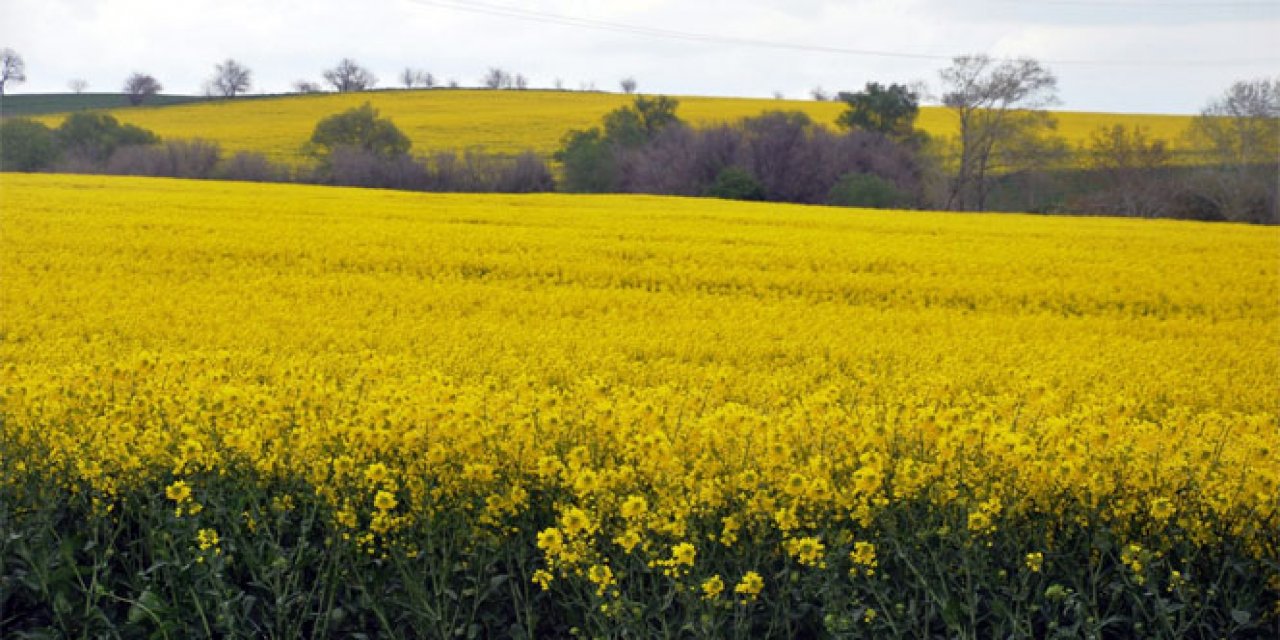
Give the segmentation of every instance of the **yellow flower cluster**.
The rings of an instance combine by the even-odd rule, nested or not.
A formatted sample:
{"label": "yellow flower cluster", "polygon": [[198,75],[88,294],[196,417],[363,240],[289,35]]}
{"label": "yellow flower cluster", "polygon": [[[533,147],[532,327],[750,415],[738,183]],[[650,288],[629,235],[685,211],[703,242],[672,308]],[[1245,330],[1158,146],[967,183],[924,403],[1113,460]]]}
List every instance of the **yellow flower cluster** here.
{"label": "yellow flower cluster", "polygon": [[1026,568],[1033,573],[1037,573],[1041,571],[1043,567],[1044,556],[1042,552],[1032,552],[1026,554],[1024,560]]}
{"label": "yellow flower cluster", "polygon": [[876,569],[875,549],[862,534],[887,507],[910,501],[956,512],[955,529],[988,536],[1006,519],[1087,513],[1125,539],[1165,524],[1198,545],[1232,536],[1257,555],[1275,554],[1280,467],[1276,380],[1280,379],[1280,229],[1178,222],[864,211],[644,197],[432,195],[304,187],[77,176],[3,175],[0,246],[0,481],[17,494],[36,481],[112,505],[130,491],[152,490],[186,513],[219,500],[207,478],[308,489],[278,500],[279,510],[317,497],[332,509],[335,530],[373,550],[404,541],[403,532],[445,514],[460,515],[482,537],[513,536],[522,514],[540,514],[541,585],[569,576],[608,591],[626,580],[627,565],[670,571],[711,599],[724,590],[754,598],[765,584],[751,565],[728,570],[708,562],[764,540],[805,568]]}
{"label": "yellow flower cluster", "polygon": [[864,573],[867,576],[873,576],[878,565],[875,544],[864,541],[856,541],[849,557],[852,566],[851,573],[855,575],[860,572]]}

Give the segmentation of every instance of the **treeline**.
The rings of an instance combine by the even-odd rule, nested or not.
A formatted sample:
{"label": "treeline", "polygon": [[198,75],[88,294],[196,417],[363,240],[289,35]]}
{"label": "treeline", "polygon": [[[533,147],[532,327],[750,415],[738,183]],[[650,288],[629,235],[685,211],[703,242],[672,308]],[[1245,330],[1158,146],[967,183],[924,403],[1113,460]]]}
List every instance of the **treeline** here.
{"label": "treeline", "polygon": [[956,114],[960,127],[956,136],[931,138],[914,126],[919,110],[918,92],[901,85],[868,84],[862,91],[838,94],[848,107],[834,123],[820,123],[799,112],[776,111],[730,123],[696,129],[680,119],[675,98],[642,96],[604,116],[599,126],[567,133],[556,155],[558,173],[533,151],[507,157],[474,150],[414,154],[410,139],[368,104],[321,120],[304,148],[313,161],[305,166],[280,165],[259,154],[242,151],[226,157],[214,142],[166,140],[104,114],[73,113],[55,130],[33,120],[7,119],[0,123],[0,169],[23,171],[49,171],[307,183],[429,191],[526,193],[558,190],[579,193],[639,193],[846,206],[1112,215],[1280,223],[1280,80],[1239,81],[1194,120],[1174,151],[1174,141],[1155,139],[1143,127],[1101,126],[1087,142],[1072,145],[1057,133],[1055,118],[1045,107],[1053,102],[1054,77],[1031,60],[996,62],[984,57],[961,57],[942,75],[952,90],[943,95],[944,105]]}
{"label": "treeline", "polygon": [[496,192],[519,193],[554,190],[555,184],[549,165],[532,151],[512,157],[488,154],[478,150],[440,151],[421,156],[410,155],[411,142],[368,104],[322,120],[305,148],[315,161],[306,166],[292,166],[274,162],[261,153],[241,151],[226,156],[217,143],[198,139],[163,141],[151,131],[119,122],[109,114],[79,112],[70,115],[55,129],[29,119],[13,118],[0,122],[0,168],[11,171],[35,171],[271,182],[290,182],[448,192]]}
{"label": "treeline", "polygon": [[676,117],[677,101],[668,97],[649,98],[641,96],[631,105],[606,114],[601,127],[570,132],[556,158],[564,165],[564,190],[574,192],[624,192],[713,197],[812,204],[896,207],[922,205],[922,168],[911,148],[877,132],[856,131],[842,136],[818,125],[801,112],[771,112],[735,123],[695,130]]}
{"label": "treeline", "polygon": [[949,76],[956,89],[943,98],[960,123],[958,136],[934,139],[914,127],[919,108],[917,92],[901,85],[868,84],[863,91],[838,94],[848,107],[830,128],[798,112],[774,112],[733,123],[695,130],[680,120],[675,99],[642,97],[606,115],[599,126],[569,133],[556,157],[563,165],[563,189],[572,192],[627,192],[853,206],[1111,215],[1279,223],[1277,188],[1280,183],[1280,81],[1263,80],[1237,83],[1198,117],[1179,141],[1181,158],[1174,156],[1172,141],[1153,138],[1144,127],[1101,126],[1088,141],[1073,145],[1057,133],[1055,117],[1042,107],[1052,103],[1053,76],[1032,61],[994,62],[987,58],[958,59]]}

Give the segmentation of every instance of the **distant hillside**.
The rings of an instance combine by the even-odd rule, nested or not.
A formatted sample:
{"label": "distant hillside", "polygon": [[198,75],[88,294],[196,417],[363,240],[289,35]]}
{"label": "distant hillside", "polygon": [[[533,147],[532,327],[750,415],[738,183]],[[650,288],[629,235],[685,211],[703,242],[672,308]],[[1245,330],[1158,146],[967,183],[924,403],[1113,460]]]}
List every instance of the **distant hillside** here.
{"label": "distant hillside", "polygon": [[131,107],[124,93],[84,93],[82,94],[28,94],[6,95],[0,98],[0,113],[3,117],[22,116],[32,116],[83,110],[122,109],[139,109],[155,106],[162,106],[182,104],[208,100],[204,97],[179,95],[159,95],[149,98],[146,105],[141,107]]}
{"label": "distant hillside", "polygon": [[[390,118],[411,138],[418,154],[435,149],[483,148],[490,152],[514,154],[528,149],[549,156],[569,129],[595,126],[606,112],[633,101],[631,96],[607,93],[559,91],[510,91],[433,89],[408,91],[392,90],[356,93],[296,95],[215,100],[175,96],[164,97],[180,105],[114,108],[110,111],[122,121],[147,128],[166,138],[201,138],[218,142],[228,152],[246,150],[262,152],[276,161],[295,163],[303,159],[301,148],[320,118],[368,102]],[[679,116],[695,125],[732,121],[771,110],[794,110],[806,112],[817,123],[832,124],[844,107],[844,103],[740,98],[680,97]],[[1100,125],[1120,123],[1145,126],[1153,137],[1166,139],[1175,147],[1191,116],[1147,115],[1062,112],[1058,114],[1060,132],[1074,143],[1086,141]],[[957,127],[953,114],[940,107],[923,107],[917,125],[932,135],[952,135]],[[38,118],[53,126],[62,120],[58,114]],[[85,100],[92,95],[60,96],[67,100]],[[113,94],[91,94],[111,99]],[[93,108],[79,103],[72,108]],[[6,97],[5,114],[10,113]]]}

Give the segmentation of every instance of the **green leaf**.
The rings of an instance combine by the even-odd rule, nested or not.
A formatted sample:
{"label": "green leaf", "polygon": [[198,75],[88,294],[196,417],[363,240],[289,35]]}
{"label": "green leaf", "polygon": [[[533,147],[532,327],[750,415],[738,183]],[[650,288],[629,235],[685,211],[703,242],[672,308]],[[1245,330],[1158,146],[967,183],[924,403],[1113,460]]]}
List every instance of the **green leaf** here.
{"label": "green leaf", "polygon": [[144,590],[131,605],[127,614],[127,619],[130,624],[137,624],[150,619],[164,609],[164,602],[153,592],[149,590]]}

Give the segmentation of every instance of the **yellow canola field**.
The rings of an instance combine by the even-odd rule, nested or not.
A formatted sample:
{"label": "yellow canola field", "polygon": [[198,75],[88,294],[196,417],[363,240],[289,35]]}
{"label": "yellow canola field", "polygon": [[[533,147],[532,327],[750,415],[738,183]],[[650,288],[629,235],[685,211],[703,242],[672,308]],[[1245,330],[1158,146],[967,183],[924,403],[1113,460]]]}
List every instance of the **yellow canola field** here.
{"label": "yellow canola field", "polygon": [[[216,141],[228,152],[257,150],[280,162],[295,163],[304,160],[301,150],[319,119],[368,102],[393,121],[412,141],[415,152],[477,148],[508,155],[530,150],[548,156],[558,148],[566,131],[596,126],[607,112],[631,103],[634,98],[620,94],[548,91],[417,90],[252,98],[170,106],[120,109],[110,112],[123,122],[137,125],[170,139],[201,138]],[[697,125],[736,121],[772,110],[798,110],[806,113],[816,122],[831,126],[844,108],[844,103],[740,98],[680,97],[679,116]],[[1146,127],[1152,137],[1166,140],[1176,147],[1190,122],[1190,116],[1057,112],[1060,133],[1074,144],[1087,143],[1099,126],[1117,124]],[[923,107],[917,125],[934,136],[954,136],[958,125],[955,116],[941,107]],[[40,118],[53,127],[63,118],[57,115]]]}
{"label": "yellow canola field", "polygon": [[984,535],[1005,518],[1080,519],[1121,532],[1176,522],[1197,545],[1237,537],[1256,555],[1274,555],[1280,468],[1276,381],[1280,379],[1280,229],[1234,225],[1116,219],[871,211],[655,197],[440,195],[299,186],[58,175],[0,176],[0,477],[20,491],[26,478],[91,495],[105,509],[137,488],[166,487],[178,506],[216,500],[204,483],[223,474],[323,498],[348,536],[371,547],[397,542],[397,532],[443,513],[466,513],[499,536],[526,511],[554,509],[559,520],[539,538],[550,568],[606,566],[609,555],[690,553],[780,534],[804,565],[842,530],[852,536],[880,510],[914,500],[961,512],[974,535]]}

